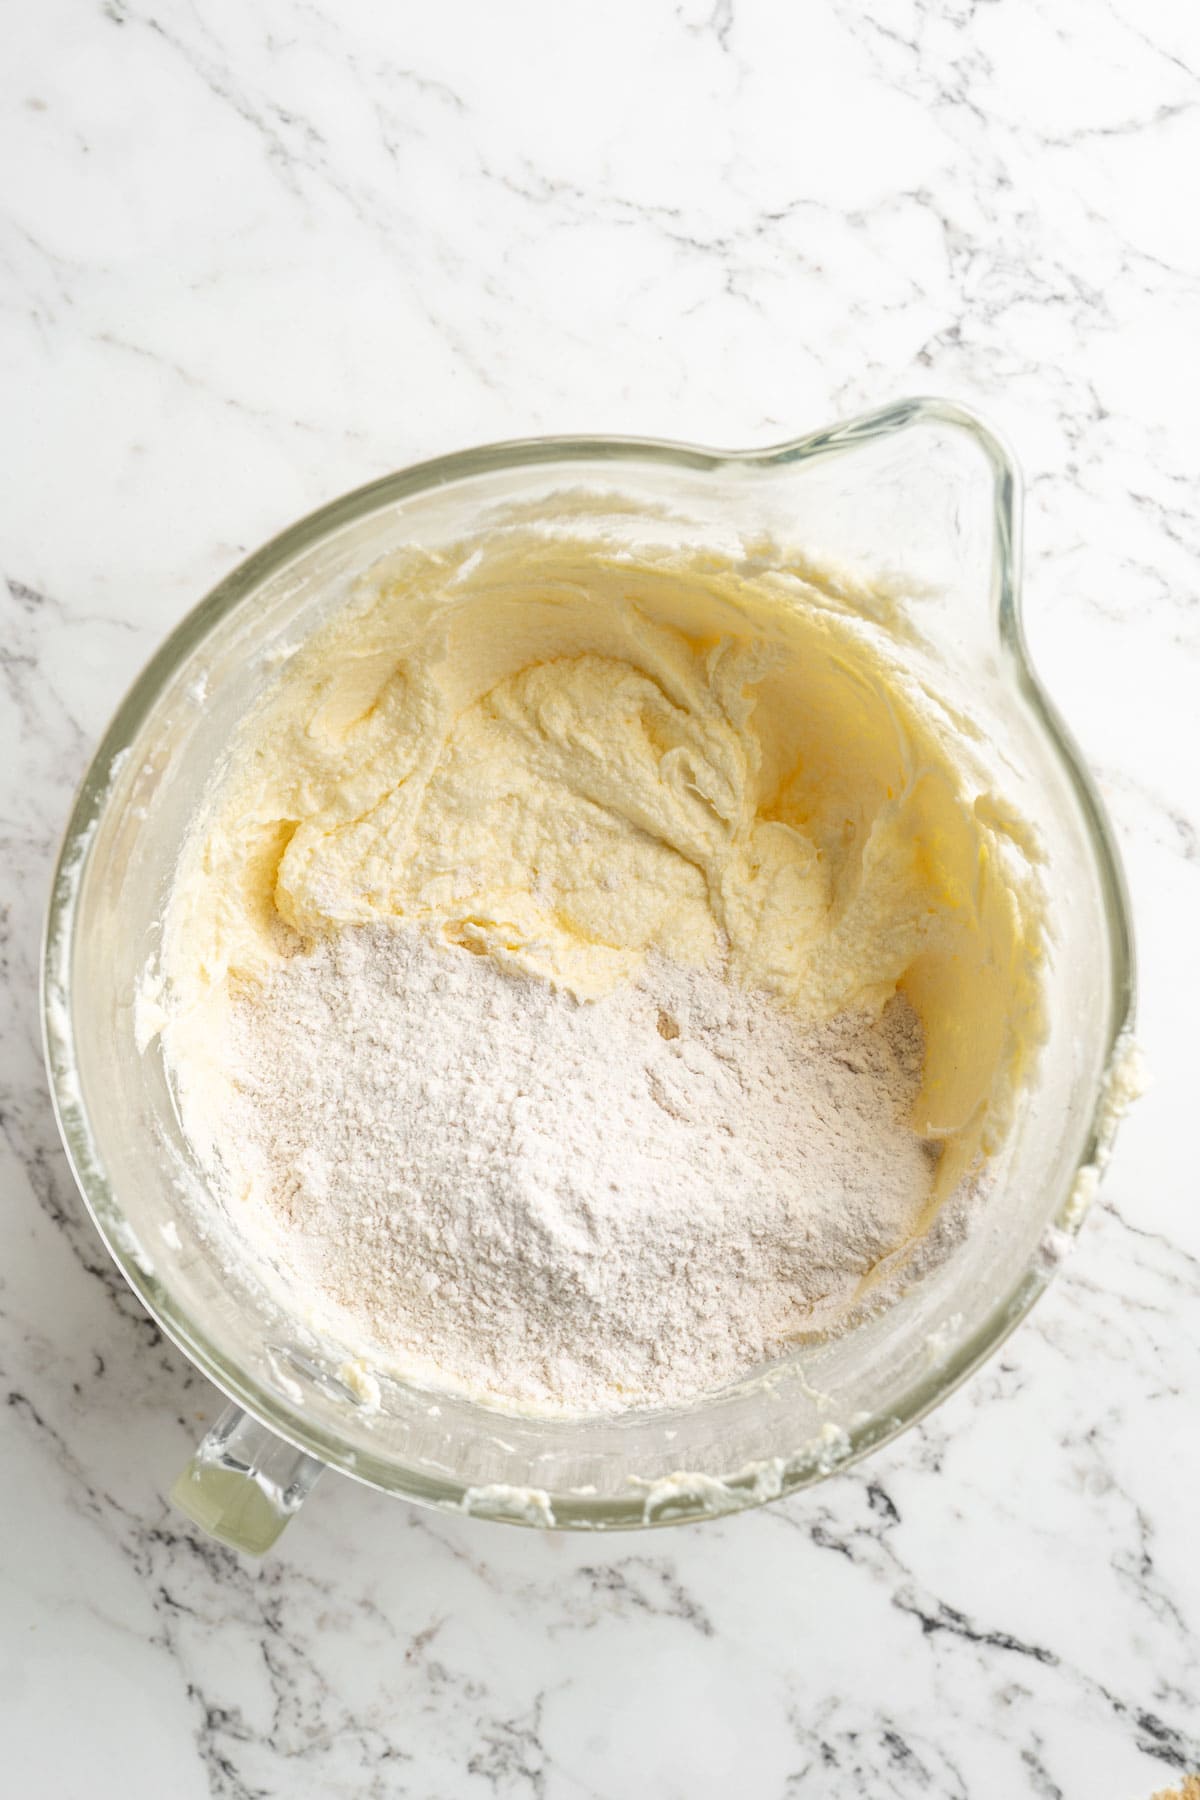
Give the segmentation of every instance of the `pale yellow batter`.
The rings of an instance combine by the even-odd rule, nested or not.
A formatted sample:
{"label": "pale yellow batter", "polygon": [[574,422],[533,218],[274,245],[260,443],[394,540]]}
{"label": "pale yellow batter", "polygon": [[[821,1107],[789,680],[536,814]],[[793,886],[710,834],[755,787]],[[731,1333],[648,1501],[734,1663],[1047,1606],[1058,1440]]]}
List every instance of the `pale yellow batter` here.
{"label": "pale yellow batter", "polygon": [[392,918],[423,922],[451,941],[591,999],[632,977],[649,948],[697,965],[725,949],[734,976],[783,996],[813,1022],[850,1008],[878,1009],[900,988],[920,1011],[927,1045],[916,1129],[947,1141],[937,1189],[941,1195],[1001,1134],[1038,1025],[1040,924],[1020,837],[968,768],[949,713],[924,712],[879,631],[809,569],[671,552],[617,550],[582,524],[573,532],[511,528],[436,555],[415,552],[391,563],[291,659],[247,728],[179,874],[163,947],[173,1029],[194,1036],[206,1010],[294,942],[343,926]]}

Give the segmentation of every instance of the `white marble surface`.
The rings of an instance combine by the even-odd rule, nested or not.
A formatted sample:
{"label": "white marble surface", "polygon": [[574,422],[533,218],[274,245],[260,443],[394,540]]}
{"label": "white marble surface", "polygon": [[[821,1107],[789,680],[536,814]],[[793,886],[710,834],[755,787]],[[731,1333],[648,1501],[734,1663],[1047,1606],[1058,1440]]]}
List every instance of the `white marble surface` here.
{"label": "white marble surface", "polygon": [[[1200,356],[1200,13],[1186,0],[618,0],[600,8],[513,2],[394,7],[363,0],[47,0],[9,13],[0,68],[0,338],[4,407],[0,972],[5,985],[0,1072],[0,1738],[5,1792],[38,1796],[415,1796],[614,1800],[631,1796],[1063,1796],[1139,1800],[1200,1764],[1200,1227],[1193,1147],[1200,878]],[[82,1212],[56,1142],[40,1066],[33,977],[48,866],[73,787],[116,697],[168,626],[247,549],[324,498],[409,460],[486,439],[560,430],[648,432],[718,443],[765,443],[915,390],[972,400],[1008,431],[1029,474],[1027,609],[1034,653],[1098,774],[1126,853],[1143,955],[1142,1033],[1158,1082],[1125,1130],[1099,1206],[1054,1290],[996,1360],[928,1423],[861,1468],[783,1506],[705,1527],[600,1542],[433,1517],[329,1478],[269,1561],[251,1566],[199,1539],[161,1498],[216,1401],[123,1291]]]}

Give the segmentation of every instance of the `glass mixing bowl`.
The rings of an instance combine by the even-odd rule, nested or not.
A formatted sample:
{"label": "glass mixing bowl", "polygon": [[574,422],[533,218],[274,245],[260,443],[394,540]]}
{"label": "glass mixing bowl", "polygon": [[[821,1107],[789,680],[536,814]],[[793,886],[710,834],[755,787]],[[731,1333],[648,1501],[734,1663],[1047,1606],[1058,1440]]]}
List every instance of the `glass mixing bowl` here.
{"label": "glass mixing bowl", "polygon": [[[210,1531],[247,1550],[266,1548],[326,1465],[416,1502],[514,1522],[596,1529],[664,1524],[746,1507],[810,1484],[888,1440],[946,1397],[1005,1337],[1041,1293],[1087,1205],[1111,1138],[1133,1000],[1132,945],[1124,888],[1108,824],[1076,751],[1028,665],[1019,616],[1019,482],[1011,456],[981,421],[954,404],[918,399],[763,452],[718,453],[649,440],[547,439],[481,448],[417,466],[364,487],[302,520],[244,562],[174,630],[122,703],[81,786],[52,888],[44,965],[45,1042],[59,1124],[78,1184],[112,1257],[161,1328],[233,1402],[174,1489],[174,1499]],[[205,1220],[202,1179],[181,1132],[159,1050],[136,1050],[133,1007],[183,839],[212,767],[287,646],[329,613],[363,569],[403,545],[435,546],[470,534],[500,508],[531,514],[565,489],[586,503],[615,495],[662,510],[681,543],[712,535],[799,545],[816,559],[868,572],[903,571],[909,611],[926,650],[906,652],[933,688],[961,696],[989,741],[1005,797],[1037,830],[1044,848],[1053,946],[1045,977],[1049,1036],[977,1225],[947,1260],[881,1316],[750,1381],[682,1410],[563,1422],[513,1417],[387,1379],[378,1393],[346,1375],[344,1354],[284,1313]]]}

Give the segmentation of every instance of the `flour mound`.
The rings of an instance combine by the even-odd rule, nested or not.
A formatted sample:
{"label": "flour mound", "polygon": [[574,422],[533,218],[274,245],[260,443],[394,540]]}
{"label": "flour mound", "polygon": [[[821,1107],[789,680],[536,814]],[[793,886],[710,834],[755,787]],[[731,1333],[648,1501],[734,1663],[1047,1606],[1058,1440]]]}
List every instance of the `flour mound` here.
{"label": "flour mound", "polygon": [[805,1335],[837,1329],[852,1315],[863,1276],[920,1230],[937,1156],[907,1123],[920,1080],[922,1041],[916,1014],[900,999],[877,1021],[856,1013],[810,1030],[774,998],[730,983],[719,968],[689,969],[651,957],[639,982],[588,1004],[404,924],[349,929],[285,960],[230,1004],[220,1058],[228,1086],[215,1101],[181,1083],[183,1118],[241,1228],[268,1253],[297,1302],[379,1367],[504,1407],[570,1415],[684,1403],[746,1375]]}

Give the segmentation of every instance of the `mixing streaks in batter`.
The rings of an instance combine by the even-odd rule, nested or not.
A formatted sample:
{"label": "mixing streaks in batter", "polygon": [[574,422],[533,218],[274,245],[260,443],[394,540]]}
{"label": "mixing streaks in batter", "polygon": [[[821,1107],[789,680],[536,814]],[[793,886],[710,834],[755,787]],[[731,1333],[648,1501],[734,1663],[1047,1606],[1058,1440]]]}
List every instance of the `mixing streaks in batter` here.
{"label": "mixing streaks in batter", "polygon": [[278,672],[217,773],[176,873],[155,985],[142,1000],[143,1033],[160,1028],[186,1131],[230,1220],[293,1308],[371,1366],[511,1409],[570,1414],[689,1402],[884,1304],[945,1246],[1005,1129],[1039,1031],[1040,919],[1029,865],[964,754],[948,712],[928,706],[850,590],[796,561],[616,546],[593,525],[563,521],[541,528],[515,523],[438,553],[412,551],[382,567]]}

